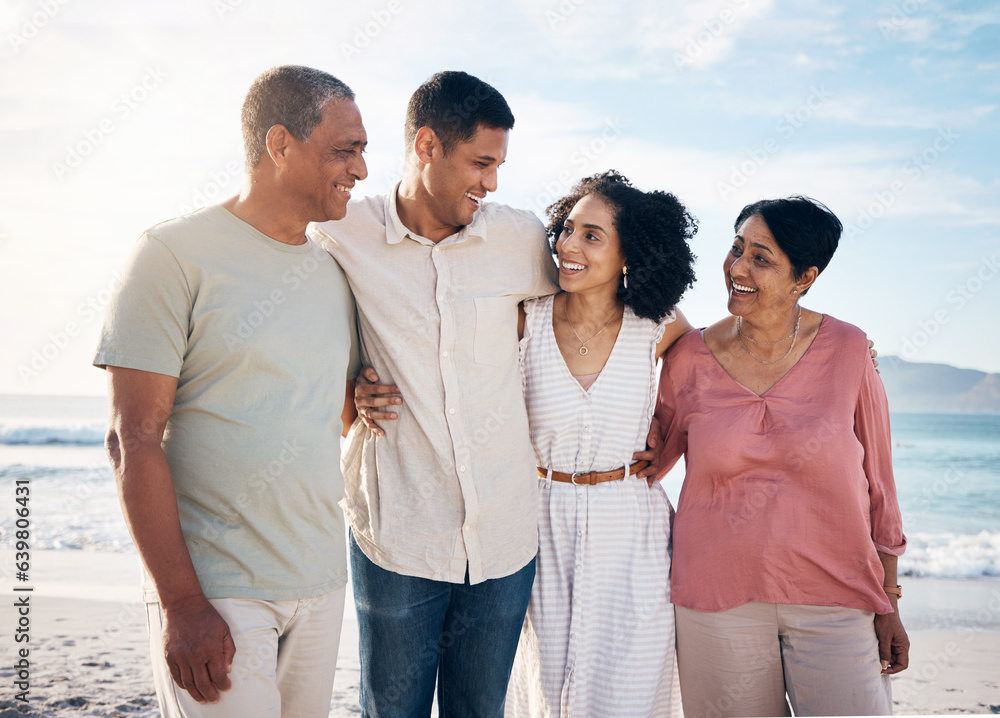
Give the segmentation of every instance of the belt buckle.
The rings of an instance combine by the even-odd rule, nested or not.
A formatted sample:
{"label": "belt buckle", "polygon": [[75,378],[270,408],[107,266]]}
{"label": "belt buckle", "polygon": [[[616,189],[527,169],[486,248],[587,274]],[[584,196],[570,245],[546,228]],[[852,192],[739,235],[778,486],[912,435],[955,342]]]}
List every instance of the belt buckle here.
{"label": "belt buckle", "polygon": [[575,471],[570,474],[571,482],[574,485],[579,486],[582,484],[577,483],[576,479],[577,473]]}

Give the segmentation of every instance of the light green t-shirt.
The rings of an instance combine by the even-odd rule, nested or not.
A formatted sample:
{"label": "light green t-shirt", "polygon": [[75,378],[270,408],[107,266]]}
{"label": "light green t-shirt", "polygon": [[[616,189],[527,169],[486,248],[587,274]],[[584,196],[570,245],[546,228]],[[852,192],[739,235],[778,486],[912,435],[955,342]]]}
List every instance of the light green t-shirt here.
{"label": "light green t-shirt", "polygon": [[[109,305],[94,364],[143,370],[179,378],[176,396],[162,443],[173,477],[183,533],[205,595],[210,598],[299,599],[342,588],[347,579],[344,522],[338,503],[343,494],[339,440],[346,379],[358,372],[354,299],[338,263],[312,242],[294,247],[269,238],[218,205],[154,226],[140,238],[127,266],[119,290]],[[142,588],[146,602],[158,600],[148,575]]]}

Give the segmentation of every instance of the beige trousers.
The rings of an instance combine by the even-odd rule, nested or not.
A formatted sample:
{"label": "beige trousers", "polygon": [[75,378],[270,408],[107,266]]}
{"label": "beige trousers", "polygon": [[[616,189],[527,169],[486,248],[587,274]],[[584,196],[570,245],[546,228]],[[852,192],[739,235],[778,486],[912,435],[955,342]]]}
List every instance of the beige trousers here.
{"label": "beige trousers", "polygon": [[713,614],[675,606],[679,677],[684,714],[689,718],[718,718],[734,716],[789,716],[789,701],[796,716],[892,715],[891,687],[888,676],[882,676],[872,612],[850,608],[762,603],[756,602]]}
{"label": "beige trousers", "polygon": [[209,599],[211,603],[228,624],[236,647],[231,676],[232,685],[215,704],[199,704],[172,680],[165,660],[162,637],[162,612],[158,603],[146,604],[155,689],[164,718],[292,718],[328,718],[346,594],[346,588],[341,589],[310,599],[271,601],[243,599]]}

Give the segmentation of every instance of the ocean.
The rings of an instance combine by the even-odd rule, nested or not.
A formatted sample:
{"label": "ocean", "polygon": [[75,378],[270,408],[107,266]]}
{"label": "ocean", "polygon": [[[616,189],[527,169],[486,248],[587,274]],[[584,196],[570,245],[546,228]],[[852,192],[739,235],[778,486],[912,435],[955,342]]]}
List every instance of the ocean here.
{"label": "ocean", "polygon": [[[893,458],[897,490],[909,545],[899,564],[900,575],[948,578],[1000,577],[1000,415],[892,414]],[[107,411],[104,397],[0,396],[0,476],[5,484],[7,501],[0,501],[0,549],[14,548],[14,479],[31,479],[32,548],[63,550],[131,551],[133,546],[119,508],[114,482],[103,448]],[[675,505],[683,473],[676,468],[663,484]]]}

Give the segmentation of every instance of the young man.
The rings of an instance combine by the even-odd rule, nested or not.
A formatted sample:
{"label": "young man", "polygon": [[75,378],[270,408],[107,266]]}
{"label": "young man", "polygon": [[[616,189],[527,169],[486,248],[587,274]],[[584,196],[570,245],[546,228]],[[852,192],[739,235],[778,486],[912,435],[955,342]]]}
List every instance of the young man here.
{"label": "young man", "polygon": [[351,204],[345,220],[314,226],[315,237],[343,266],[356,297],[365,366],[406,400],[395,408],[398,418],[375,435],[356,422],[345,448],[345,512],[352,529],[350,551],[361,644],[361,704],[367,716],[429,716],[436,681],[443,716],[502,716],[507,683],[531,589],[537,545],[537,483],[518,366],[517,305],[522,299],[554,292],[556,272],[541,223],[530,213],[483,201],[497,186],[497,169],[504,160],[514,118],[504,98],[491,86],[463,72],[444,72],[431,77],[410,99],[406,122],[407,161],[403,181],[386,195]]}
{"label": "young man", "polygon": [[143,591],[150,628],[154,678],[161,711],[165,716],[328,716],[336,660],[347,576],[342,515],[336,505],[344,490],[339,468],[340,415],[347,377],[356,374],[354,304],[345,277],[331,257],[305,238],[307,222],[342,219],[353,185],[368,174],[361,153],[368,141],[352,91],[336,78],[312,68],[289,66],[266,71],[251,87],[242,112],[247,174],[240,196],[153,227],[141,237],[109,309],[94,364],[107,369],[111,418],[107,441],[125,517],[145,568]]}

